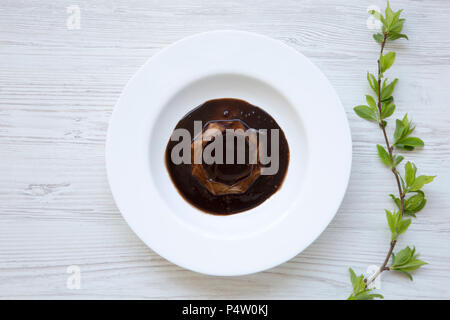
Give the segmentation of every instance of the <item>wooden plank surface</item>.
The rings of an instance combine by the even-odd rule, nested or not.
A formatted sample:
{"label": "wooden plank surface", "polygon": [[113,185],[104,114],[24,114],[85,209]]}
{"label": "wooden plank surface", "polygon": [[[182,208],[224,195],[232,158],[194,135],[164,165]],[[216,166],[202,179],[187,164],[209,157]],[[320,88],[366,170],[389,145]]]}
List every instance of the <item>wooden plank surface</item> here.
{"label": "wooden plank surface", "polygon": [[[342,299],[349,294],[348,266],[364,272],[369,265],[381,263],[388,248],[389,237],[383,209],[392,207],[388,194],[396,190],[393,177],[377,160],[375,144],[383,141],[378,129],[353,115],[352,106],[362,103],[368,89],[365,80],[366,70],[375,70],[378,47],[366,25],[368,5],[384,6],[384,1],[258,1],[246,0],[234,1],[204,0],[36,1],[2,0],[0,4],[0,298],[235,298]],[[210,277],[184,270],[164,260],[145,246],[124,222],[113,201],[106,179],[104,161],[105,135],[112,110],[126,82],[149,57],[165,46],[188,35],[213,29],[237,29],[261,33],[283,41],[305,54],[323,70],[338,92],[349,118],[354,146],[352,176],[346,197],[337,215],[325,232],[305,251],[287,263],[262,273],[234,278]],[[426,148],[409,155],[424,173],[438,175],[437,181],[426,187],[429,203],[398,246],[414,244],[430,264],[416,273],[415,281],[411,282],[401,275],[387,274],[382,277],[382,292],[386,298],[413,299],[450,298],[450,147],[450,89],[450,3],[446,0],[427,1],[391,1],[394,9],[403,8],[406,19],[405,31],[411,38],[388,47],[397,50],[397,62],[392,72],[400,78],[396,96],[398,114],[407,112],[417,125],[417,133],[426,141]],[[82,278],[80,291],[66,288],[68,265],[80,265]],[[69,5],[80,6],[80,30],[69,30],[66,24]]]}

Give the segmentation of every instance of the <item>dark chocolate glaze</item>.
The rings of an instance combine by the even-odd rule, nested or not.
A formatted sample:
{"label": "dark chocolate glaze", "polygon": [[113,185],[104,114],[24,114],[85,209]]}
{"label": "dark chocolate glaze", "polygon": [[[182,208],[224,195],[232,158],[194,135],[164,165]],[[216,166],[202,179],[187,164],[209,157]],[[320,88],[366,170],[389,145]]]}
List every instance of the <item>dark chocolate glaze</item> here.
{"label": "dark chocolate glaze", "polygon": [[[165,163],[172,181],[183,198],[195,207],[205,212],[220,215],[227,215],[241,212],[256,207],[280,189],[288,168],[289,160],[289,147],[284,133],[274,119],[265,111],[243,100],[227,98],[210,100],[192,110],[179,121],[175,128],[186,128],[194,139],[194,120],[200,120],[204,126],[212,121],[225,121],[240,120],[246,127],[256,129],[279,129],[279,171],[273,175],[259,175],[245,192],[237,194],[227,194],[215,195],[207,189],[203,183],[192,174],[192,164],[173,164],[171,160],[171,150],[179,141],[168,141],[165,153]],[[252,169],[252,165],[248,163],[248,157],[245,164],[214,164],[210,165],[202,164],[208,177],[213,180],[230,184],[246,177]],[[268,142],[268,154],[271,155],[270,136]]]}

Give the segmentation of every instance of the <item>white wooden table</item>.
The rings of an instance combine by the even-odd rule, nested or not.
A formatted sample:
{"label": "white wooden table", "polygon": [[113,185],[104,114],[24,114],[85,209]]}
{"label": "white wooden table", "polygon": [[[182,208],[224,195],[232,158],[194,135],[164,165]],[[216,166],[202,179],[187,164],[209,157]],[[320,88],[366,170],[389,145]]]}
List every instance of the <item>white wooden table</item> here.
{"label": "white wooden table", "polygon": [[[354,105],[361,104],[368,89],[365,80],[366,70],[375,70],[378,47],[366,25],[368,5],[385,6],[384,1],[296,1],[206,0],[34,1],[2,0],[0,4],[0,298],[276,298],[299,299],[346,298],[350,291],[348,266],[362,272],[370,265],[381,263],[388,248],[389,237],[383,208],[393,208],[388,194],[396,190],[392,175],[377,160],[375,144],[383,142],[381,133],[372,125],[356,117],[352,111]],[[106,180],[104,160],[105,134],[114,105],[127,81],[148,58],[165,46],[185,36],[213,29],[238,29],[261,33],[283,41],[306,55],[320,67],[338,91],[349,118],[354,146],[352,175],[345,199],[336,217],[316,242],[291,261],[263,273],[233,278],[211,277],[184,270],[168,262],[147,248],[134,234],[122,218],[114,203]],[[428,204],[398,245],[415,244],[429,265],[415,273],[414,283],[401,275],[383,274],[381,291],[387,299],[450,298],[450,104],[450,4],[447,0],[423,1],[391,1],[394,9],[403,8],[406,19],[405,31],[411,40],[396,42],[397,61],[392,73],[401,78],[396,93],[398,116],[407,112],[417,125],[417,133],[426,141],[426,148],[408,155],[424,173],[438,175],[437,181],[426,187]],[[78,265],[81,269],[81,289],[67,289],[66,282],[68,265]],[[80,7],[80,29],[67,29],[67,7],[73,5]]]}

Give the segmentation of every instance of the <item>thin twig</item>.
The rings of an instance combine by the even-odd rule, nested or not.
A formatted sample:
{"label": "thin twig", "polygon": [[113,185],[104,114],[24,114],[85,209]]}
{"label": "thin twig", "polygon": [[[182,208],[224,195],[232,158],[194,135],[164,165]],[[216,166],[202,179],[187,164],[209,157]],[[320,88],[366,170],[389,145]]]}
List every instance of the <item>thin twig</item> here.
{"label": "thin twig", "polygon": [[[390,144],[382,118],[381,84],[381,65],[380,61],[387,39],[387,35],[388,34],[384,33],[384,37],[381,45],[380,56],[378,60],[378,103],[377,103],[379,115],[380,120],[379,125],[382,130],[385,141],[386,147],[388,151],[391,163],[394,163],[393,148]],[[388,263],[396,244],[396,240],[393,240],[390,244],[390,248],[382,265],[369,279],[365,279],[366,287],[371,283],[383,272],[389,270],[387,266]],[[400,180],[399,174],[396,168],[393,166],[392,171],[395,177],[401,202],[400,209],[402,217],[404,214],[404,197],[405,197]]]}

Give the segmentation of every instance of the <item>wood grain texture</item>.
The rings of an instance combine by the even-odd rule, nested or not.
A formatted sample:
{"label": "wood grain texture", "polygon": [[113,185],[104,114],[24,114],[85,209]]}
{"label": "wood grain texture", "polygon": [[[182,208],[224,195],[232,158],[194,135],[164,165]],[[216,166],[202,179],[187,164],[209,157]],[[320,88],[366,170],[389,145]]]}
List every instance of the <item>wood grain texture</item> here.
{"label": "wood grain texture", "polygon": [[[236,1],[202,0],[38,1],[2,0],[0,7],[0,298],[208,298],[238,298],[337,299],[346,298],[350,289],[347,268],[351,266],[364,272],[368,265],[381,263],[388,248],[389,237],[383,209],[392,205],[387,195],[395,190],[394,177],[377,161],[375,144],[382,142],[381,132],[368,123],[356,118],[352,111],[354,105],[361,104],[368,89],[365,80],[366,71],[375,69],[378,48],[366,26],[367,7],[372,4],[384,7],[384,1],[296,1],[290,0],[270,1],[242,0]],[[134,234],[123,220],[114,203],[106,180],[104,162],[105,135],[114,104],[127,81],[148,58],[165,46],[185,36],[212,29],[238,29],[261,33],[283,41],[305,54],[323,70],[340,95],[351,125],[354,151],[352,176],[345,199],[337,215],[325,232],[307,250],[283,265],[259,274],[229,278],[205,276],[184,270],[164,260],[145,246]],[[401,275],[383,274],[381,291],[387,298],[410,299],[450,299],[450,147],[450,89],[450,4],[447,0],[423,1],[392,0],[393,8],[403,8],[407,19],[405,30],[411,40],[387,46],[397,51],[397,62],[392,72],[401,79],[396,92],[397,110],[400,114],[407,112],[417,125],[417,132],[426,141],[426,148],[410,155],[423,173],[438,174],[437,181],[426,187],[429,203],[398,246],[414,244],[430,264],[416,273],[415,281],[411,282]],[[66,267],[79,264],[82,272],[82,287],[79,291],[66,289]],[[75,4],[81,8],[81,30],[68,30],[66,7]]]}

